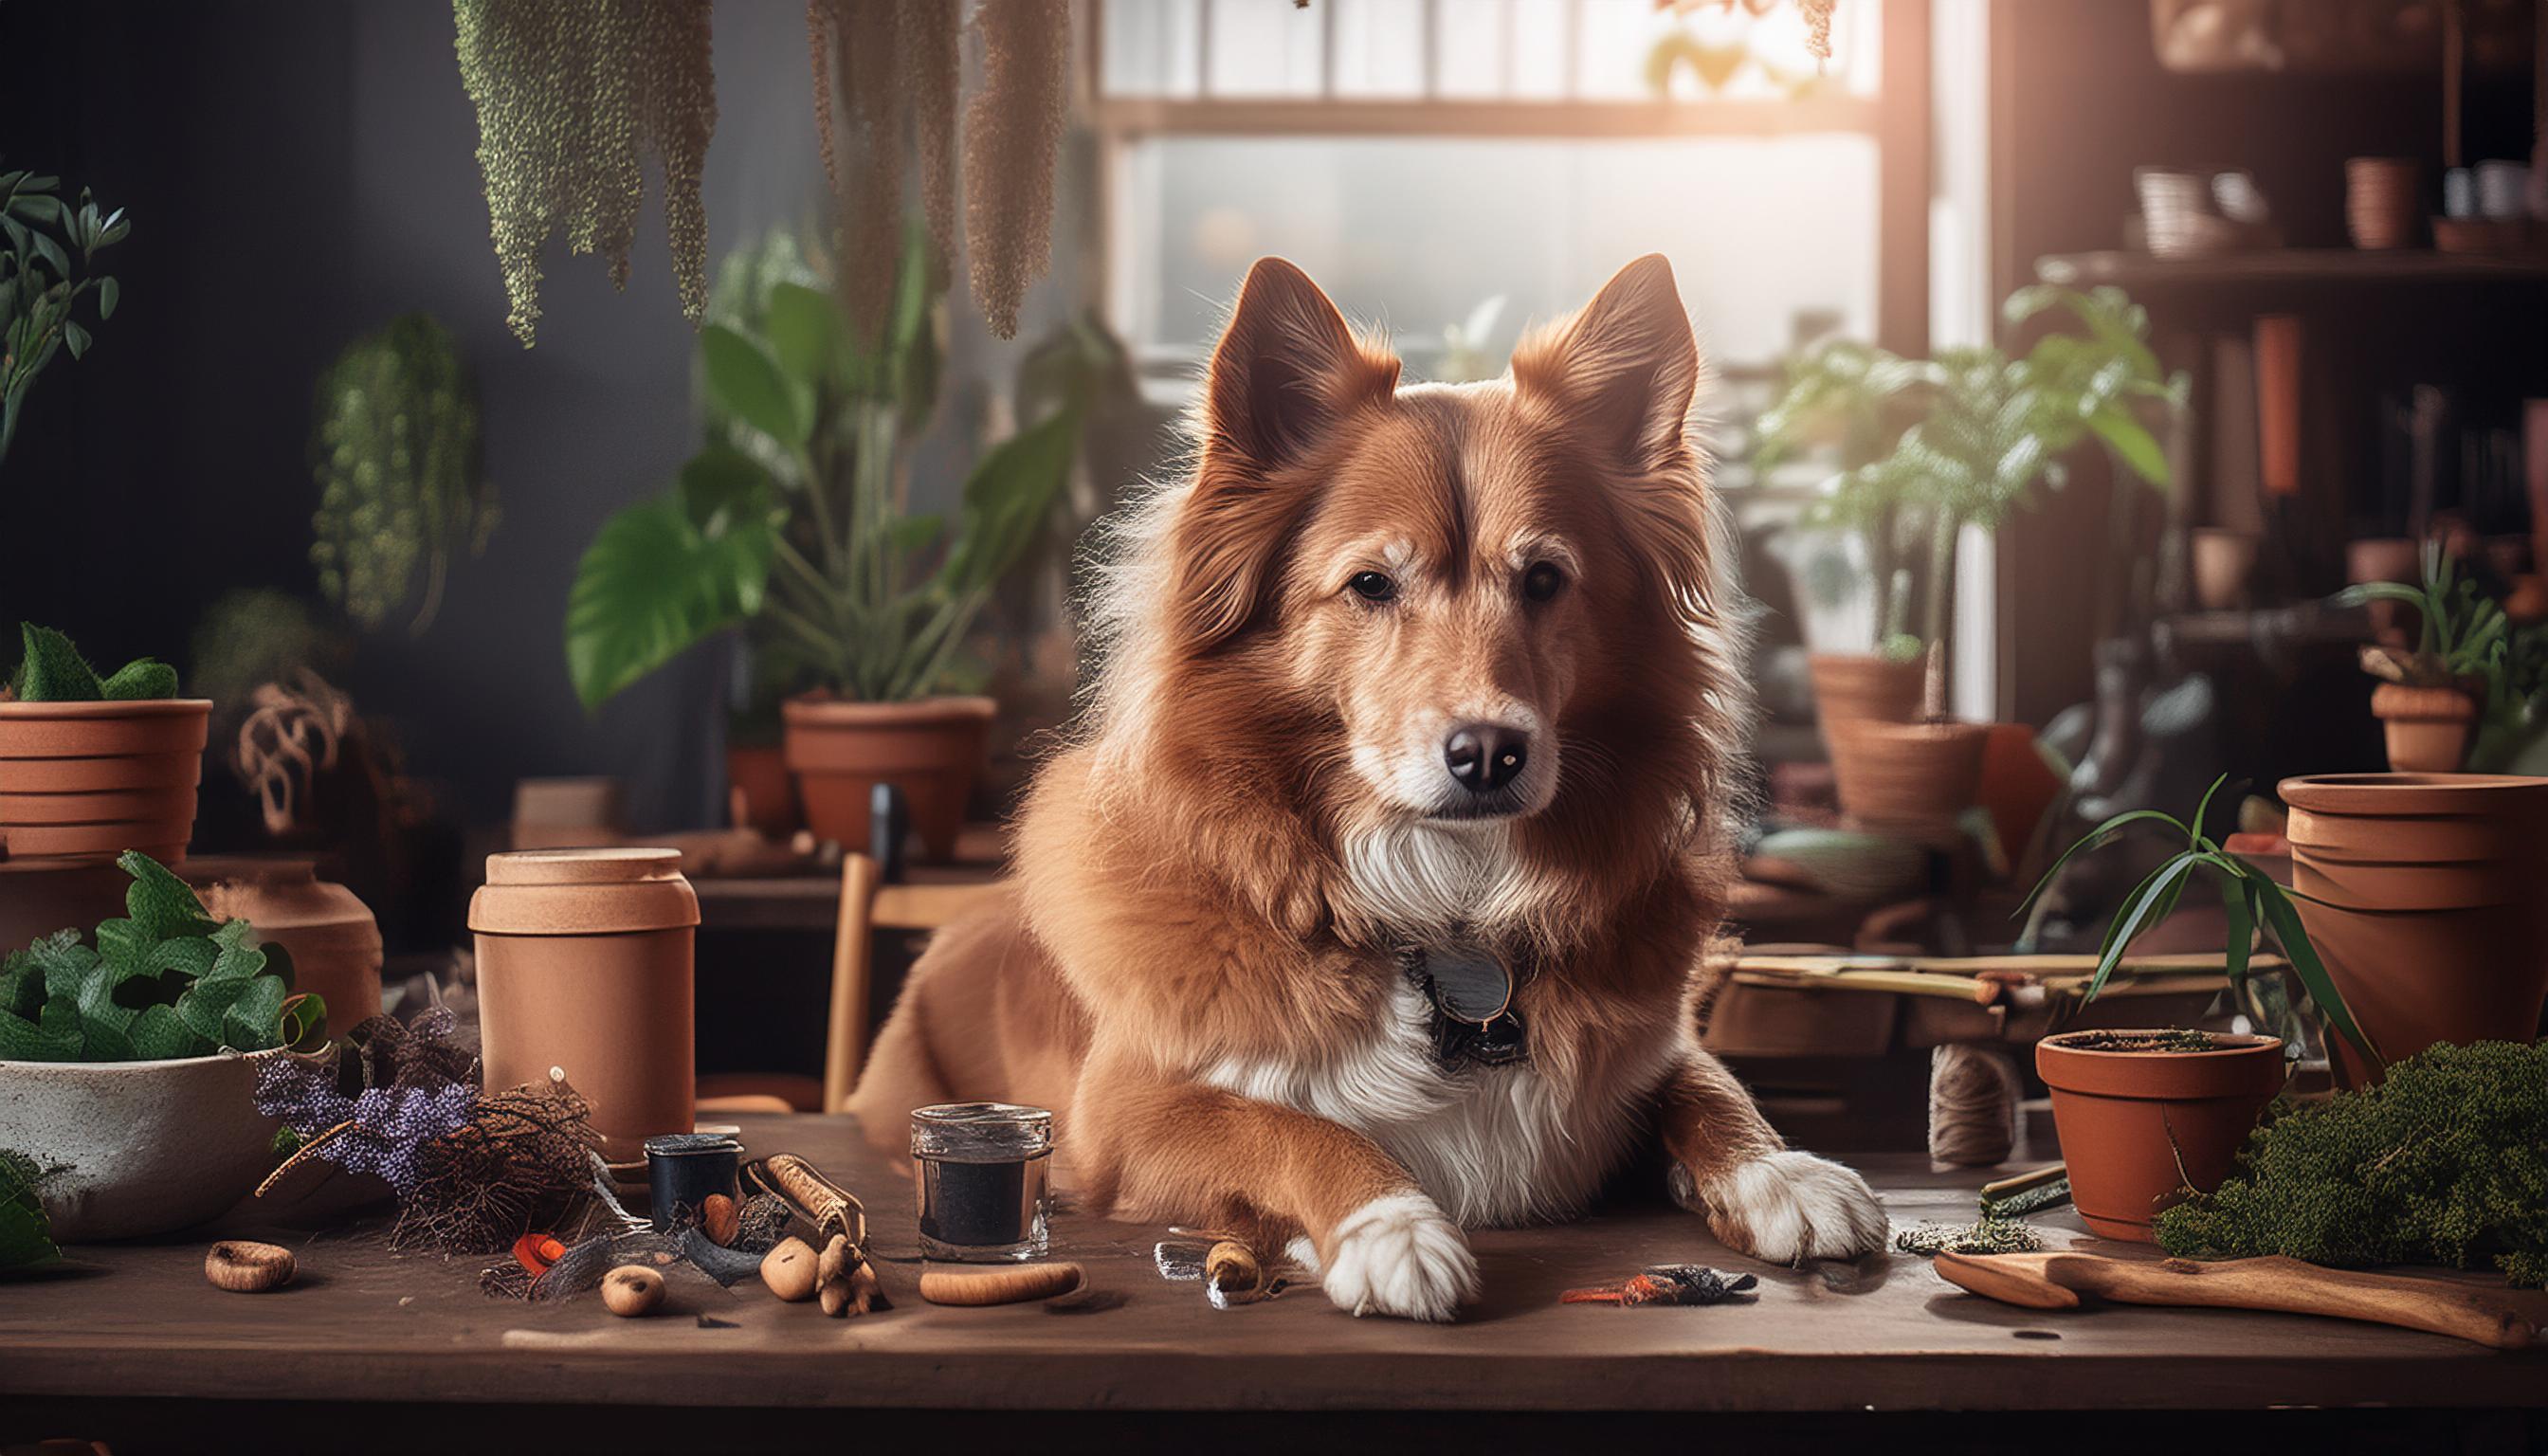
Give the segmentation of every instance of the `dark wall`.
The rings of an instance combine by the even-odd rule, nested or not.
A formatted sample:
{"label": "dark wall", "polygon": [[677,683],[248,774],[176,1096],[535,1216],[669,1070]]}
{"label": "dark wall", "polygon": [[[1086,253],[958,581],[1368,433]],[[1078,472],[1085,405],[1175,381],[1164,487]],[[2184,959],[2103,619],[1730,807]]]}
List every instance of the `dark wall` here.
{"label": "dark wall", "polygon": [[[16,448],[0,467],[0,623],[28,616],[68,630],[97,660],[183,656],[199,614],[226,590],[264,586],[315,596],[308,524],[317,494],[306,460],[314,376],[352,337],[407,310],[428,310],[455,332],[480,381],[487,459],[504,515],[484,557],[459,563],[439,617],[419,640],[395,627],[363,638],[344,685],[365,713],[395,719],[415,774],[444,785],[469,823],[501,822],[517,777],[611,773],[627,778],[638,829],[718,821],[725,645],[705,647],[588,717],[568,686],[559,626],[575,560],[608,511],[665,486],[691,446],[690,331],[677,310],[652,175],[627,293],[614,293],[599,259],[547,255],[538,345],[526,351],[510,336],[475,153],[478,128],[459,78],[447,0],[87,1],[79,5],[0,3],[0,160],[58,174],[132,213],[133,234],[110,254],[124,302],[86,361],[57,360],[32,395]],[[819,216],[820,195],[801,6],[726,2],[714,17],[719,121],[704,179],[712,258],[768,228]],[[956,366],[982,378],[1004,361],[957,296]],[[1027,336],[1059,309],[1049,284],[1031,303]]]}

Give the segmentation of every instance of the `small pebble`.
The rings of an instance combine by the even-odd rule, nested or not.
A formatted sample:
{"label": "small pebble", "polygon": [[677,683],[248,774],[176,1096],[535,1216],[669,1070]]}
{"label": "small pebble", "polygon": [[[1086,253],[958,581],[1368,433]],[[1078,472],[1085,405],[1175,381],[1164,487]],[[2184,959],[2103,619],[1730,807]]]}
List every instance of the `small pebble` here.
{"label": "small pebble", "polygon": [[641,1317],[651,1313],[662,1303],[665,1293],[665,1282],[662,1274],[656,1269],[640,1265],[626,1265],[612,1270],[604,1277],[601,1287],[603,1301],[612,1314],[625,1318]]}
{"label": "small pebble", "polygon": [[813,1297],[816,1288],[818,1263],[816,1252],[803,1240],[792,1236],[781,1240],[762,1259],[760,1270],[764,1282],[778,1299],[792,1304]]}

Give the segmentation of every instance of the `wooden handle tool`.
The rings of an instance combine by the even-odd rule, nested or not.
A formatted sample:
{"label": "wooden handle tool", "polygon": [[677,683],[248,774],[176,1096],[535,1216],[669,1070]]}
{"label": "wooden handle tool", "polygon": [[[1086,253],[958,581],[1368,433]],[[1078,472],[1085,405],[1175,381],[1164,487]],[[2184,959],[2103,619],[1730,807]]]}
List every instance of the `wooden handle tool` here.
{"label": "wooden handle tool", "polygon": [[2385,1323],[2452,1336],[2501,1349],[2524,1348],[2535,1335],[2531,1322],[2517,1310],[2484,1290],[2440,1280],[2330,1269],[2288,1257],[2268,1256],[2206,1262],[2183,1259],[2132,1260],[2077,1253],[2049,1252],[1979,1255],[1941,1253],[1933,1262],[1940,1276],[1971,1292],[2009,1304],[2040,1309],[2074,1308],[2089,1294],[2114,1302],[2151,1306],[2231,1308],[2314,1315]]}

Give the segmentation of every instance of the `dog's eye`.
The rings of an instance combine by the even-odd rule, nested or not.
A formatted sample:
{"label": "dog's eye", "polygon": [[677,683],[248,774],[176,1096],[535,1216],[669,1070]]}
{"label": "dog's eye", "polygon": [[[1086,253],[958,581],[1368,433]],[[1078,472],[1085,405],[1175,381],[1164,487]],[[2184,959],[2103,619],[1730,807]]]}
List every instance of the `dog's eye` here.
{"label": "dog's eye", "polygon": [[1526,571],[1522,583],[1523,593],[1530,600],[1543,602],[1555,597],[1564,584],[1563,572],[1552,563],[1541,562],[1533,565]]}
{"label": "dog's eye", "polygon": [[1388,601],[1396,595],[1397,584],[1388,576],[1379,572],[1366,571],[1352,576],[1347,585],[1354,593],[1366,600],[1376,602]]}

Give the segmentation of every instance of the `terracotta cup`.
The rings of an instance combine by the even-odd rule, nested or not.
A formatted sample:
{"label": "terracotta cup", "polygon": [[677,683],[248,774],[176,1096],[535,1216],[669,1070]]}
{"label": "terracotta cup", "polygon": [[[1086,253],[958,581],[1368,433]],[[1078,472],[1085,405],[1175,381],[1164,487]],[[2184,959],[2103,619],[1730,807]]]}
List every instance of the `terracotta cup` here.
{"label": "terracotta cup", "polygon": [[208,698],[104,702],[0,702],[0,834],[12,860],[69,862],[111,860],[127,850],[137,850],[167,864],[182,861],[191,834],[212,702]]}
{"label": "terracotta cup", "polygon": [[2108,1238],[2152,1242],[2151,1219],[2188,1190],[2210,1192],[2230,1172],[2236,1151],[2286,1077],[2281,1039],[2262,1036],[2221,1036],[2222,1048],[2208,1051],[2095,1050],[2081,1043],[2129,1033],[2064,1033],[2037,1044],[2036,1068],[2048,1086],[2075,1206],[2089,1229]]}
{"label": "terracotta cup", "polygon": [[2479,701],[2472,692],[2459,688],[2383,682],[2373,689],[2371,709],[2382,724],[2388,761],[2393,772],[2452,774],[2464,766],[2476,725]]}
{"label": "terracotta cup", "polygon": [[1866,828],[1928,836],[1948,834],[1962,811],[1977,801],[1989,725],[1956,723],[1913,724],[1862,721],[1837,724],[1829,730],[1833,770],[1841,808],[1850,819]]}
{"label": "terracotta cup", "polygon": [[807,823],[816,836],[862,852],[869,845],[871,795],[876,784],[889,781],[901,788],[928,859],[941,862],[953,859],[966,801],[985,761],[987,732],[997,706],[991,697],[931,697],[909,702],[863,702],[806,697],[783,703],[785,761],[797,783]]}
{"label": "terracotta cup", "polygon": [[212,857],[190,860],[181,870],[213,918],[248,920],[255,943],[279,945],[292,960],[295,990],[321,995],[326,1006],[325,1035],[338,1039],[363,1020],[381,1013],[384,943],[374,916],[352,890],[318,878],[313,861],[289,858]]}
{"label": "terracotta cup", "polygon": [[694,1124],[693,942],[699,909],[676,850],[634,847],[521,852],[489,856],[487,881],[471,900],[470,924],[475,940],[486,1088],[544,1084],[554,1067],[592,1105],[592,1122],[613,1161],[635,1161],[647,1137],[691,1132]]}
{"label": "terracotta cup", "polygon": [[[2297,907],[2310,938],[2351,1013],[2383,1059],[2398,1060],[2441,1043],[2534,1039],[2548,981],[2548,778],[2505,775],[2397,773],[2316,775],[2284,779],[2277,788],[2288,807]],[[2328,1038],[2336,1074],[2346,1087],[2377,1081],[2379,1070],[2339,1037]]]}

